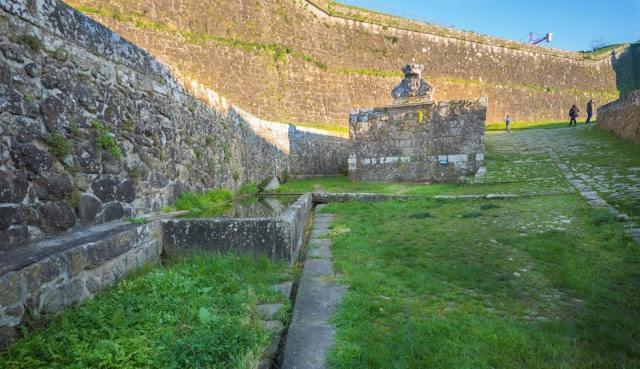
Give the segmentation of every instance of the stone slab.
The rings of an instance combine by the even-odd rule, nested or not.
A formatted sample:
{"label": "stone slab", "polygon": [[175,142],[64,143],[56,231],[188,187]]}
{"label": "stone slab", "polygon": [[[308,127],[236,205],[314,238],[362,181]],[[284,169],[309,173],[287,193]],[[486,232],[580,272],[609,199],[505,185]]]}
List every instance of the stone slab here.
{"label": "stone slab", "polygon": [[[328,368],[326,359],[328,353],[334,342],[335,328],[329,321],[336,311],[341,299],[346,292],[346,288],[335,283],[335,275],[331,259],[331,241],[327,239],[312,239],[311,243],[319,247],[312,250],[323,250],[323,259],[308,257],[305,263],[303,274],[298,289],[294,311],[285,346],[281,369],[315,369]],[[330,214],[323,218],[331,218]]]}

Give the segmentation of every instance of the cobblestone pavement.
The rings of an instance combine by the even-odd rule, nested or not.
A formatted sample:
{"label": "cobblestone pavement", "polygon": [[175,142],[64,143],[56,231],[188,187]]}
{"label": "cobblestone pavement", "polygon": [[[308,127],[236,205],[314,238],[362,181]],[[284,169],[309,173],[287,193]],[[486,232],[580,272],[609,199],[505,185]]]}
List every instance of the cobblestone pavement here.
{"label": "cobblestone pavement", "polygon": [[508,181],[517,181],[534,189],[538,187],[547,187],[557,191],[567,191],[594,192],[620,212],[628,215],[636,221],[640,220],[640,146],[617,138],[592,126],[580,126],[575,128],[541,129],[522,130],[509,133],[491,133],[486,136],[487,156],[487,172],[483,178],[484,183]]}

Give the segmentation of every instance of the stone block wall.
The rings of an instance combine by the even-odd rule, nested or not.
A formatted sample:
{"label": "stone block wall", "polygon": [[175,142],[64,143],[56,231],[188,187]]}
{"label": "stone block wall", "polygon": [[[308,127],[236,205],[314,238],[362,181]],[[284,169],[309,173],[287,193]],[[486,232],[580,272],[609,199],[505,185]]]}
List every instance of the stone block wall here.
{"label": "stone block wall", "polygon": [[349,178],[353,180],[376,182],[460,182],[475,174],[484,161],[484,145],[483,141],[486,117],[487,99],[465,100],[400,105],[355,111],[350,115],[350,129],[351,149],[348,161],[349,165]]}
{"label": "stone block wall", "polygon": [[488,121],[501,121],[507,113],[518,121],[566,119],[566,112],[573,103],[583,106],[591,97],[600,105],[618,98],[617,56],[605,55],[590,59],[588,55],[519,43],[471,33],[430,26],[393,17],[380,17],[374,13],[342,11],[329,1],[287,0],[280,1],[222,0],[213,2],[138,0],[67,0],[67,1],[172,66],[222,94],[254,115],[274,121],[301,123],[329,122],[346,126],[349,111],[354,107],[384,106],[392,102],[388,93],[403,76],[397,72],[403,64],[413,60],[426,66],[424,75],[436,88],[435,100],[466,99],[484,95],[489,97]]}
{"label": "stone block wall", "polygon": [[349,147],[348,136],[337,134],[315,129],[291,126],[289,135],[290,139],[290,174],[295,177],[308,177],[328,175],[347,174],[347,163]]}
{"label": "stone block wall", "polygon": [[0,250],[100,223],[159,210],[183,191],[216,188],[236,189],[248,181],[258,182],[268,177],[288,170],[288,125],[263,121],[231,105],[211,90],[198,90],[206,99],[200,100],[190,94],[197,87],[177,80],[168,68],[145,52],[107,29],[56,0],[29,2],[10,0],[0,4]]}
{"label": "stone block wall", "polygon": [[36,318],[57,312],[68,306],[85,300],[123,277],[133,268],[158,260],[162,249],[162,234],[159,222],[136,226],[131,224],[96,233],[100,237],[92,238],[90,233],[82,238],[63,238],[46,244],[47,255],[41,258],[33,259],[41,250],[36,250],[25,258],[8,259],[7,255],[0,253],[3,257],[0,267],[0,351],[17,336],[17,328],[26,316]]}
{"label": "stone block wall", "polygon": [[311,213],[313,206],[311,195],[305,194],[287,208],[286,212],[274,217],[253,217],[234,219],[217,218],[213,219],[171,219],[163,221],[163,250],[168,256],[173,257],[201,251],[230,252],[267,256],[273,259],[283,259],[293,264],[297,258],[300,247],[303,241],[303,234]]}
{"label": "stone block wall", "polygon": [[598,111],[598,127],[612,132],[621,137],[630,140],[635,143],[640,143],[640,89],[630,93],[624,97],[599,108]]}

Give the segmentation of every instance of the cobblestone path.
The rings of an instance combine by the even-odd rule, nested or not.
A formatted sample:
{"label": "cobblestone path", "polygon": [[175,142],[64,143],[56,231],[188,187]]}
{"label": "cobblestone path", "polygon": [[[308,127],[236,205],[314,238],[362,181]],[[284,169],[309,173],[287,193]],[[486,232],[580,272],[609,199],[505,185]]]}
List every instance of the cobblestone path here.
{"label": "cobblestone path", "polygon": [[[534,192],[543,189],[551,191],[593,191],[620,212],[626,214],[636,221],[640,220],[640,146],[617,138],[594,127],[579,126],[575,128],[541,129],[522,130],[509,133],[490,133],[486,136],[487,156],[487,172],[482,181],[488,183],[510,181],[521,182],[523,186],[529,186]],[[559,162],[555,165],[552,159],[554,152]]]}

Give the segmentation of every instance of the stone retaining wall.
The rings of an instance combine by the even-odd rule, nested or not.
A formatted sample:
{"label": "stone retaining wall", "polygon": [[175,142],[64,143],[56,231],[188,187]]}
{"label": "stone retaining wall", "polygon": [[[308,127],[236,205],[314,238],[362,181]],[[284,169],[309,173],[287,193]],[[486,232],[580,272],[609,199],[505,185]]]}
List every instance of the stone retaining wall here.
{"label": "stone retaining wall", "polygon": [[[274,175],[285,176],[289,169],[289,153],[292,145],[299,164],[294,165],[292,172],[314,174],[315,166],[309,166],[319,155],[312,150],[325,150],[328,145],[340,150],[334,137],[314,134],[314,144],[290,142],[291,125],[261,120],[230,104],[216,93],[172,71],[146,52],[57,0],[46,0],[33,3],[20,0],[6,0],[0,3],[0,250],[24,246],[31,242],[101,223],[158,210],[186,190],[196,191],[213,188],[237,189],[246,182],[258,182]],[[329,173],[346,161],[343,156],[335,155],[318,166],[319,174]],[[298,139],[306,139],[306,135],[294,134]]]}
{"label": "stone retaining wall", "polygon": [[[39,247],[40,251],[44,248],[50,255],[40,259],[18,258],[0,253],[3,257],[0,272],[0,351],[16,337],[18,327],[26,315],[35,318],[60,311],[65,307],[82,301],[91,297],[100,290],[114,283],[135,267],[158,260],[162,249],[162,234],[159,221],[149,224],[137,226],[121,223],[109,230],[88,235],[78,239],[63,238]],[[35,251],[29,255],[39,254]],[[99,238],[91,238],[99,234]]]}
{"label": "stone retaining wall", "polygon": [[486,99],[466,100],[398,105],[372,109],[354,111],[350,117],[350,138],[352,142],[349,158],[349,178],[353,180],[375,182],[460,182],[475,174],[484,162],[484,134],[487,103]]}
{"label": "stone retaining wall", "polygon": [[640,90],[637,90],[624,97],[599,108],[598,111],[598,127],[609,131],[613,132],[620,137],[630,140],[636,143],[640,143]]}
{"label": "stone retaining wall", "polygon": [[284,259],[292,263],[296,260],[302,241],[302,235],[310,215],[313,205],[311,195],[303,195],[282,214],[276,217],[271,217],[228,219],[223,218],[207,219],[172,219],[163,221],[164,245],[164,251],[169,256],[173,256],[202,251],[237,252],[258,255],[265,255],[274,259]]}

